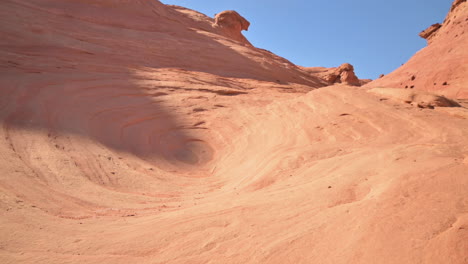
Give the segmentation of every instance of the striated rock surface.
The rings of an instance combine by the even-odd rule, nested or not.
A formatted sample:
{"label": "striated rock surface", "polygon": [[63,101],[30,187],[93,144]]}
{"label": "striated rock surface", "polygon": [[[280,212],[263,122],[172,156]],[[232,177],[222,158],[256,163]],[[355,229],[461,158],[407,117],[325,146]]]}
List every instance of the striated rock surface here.
{"label": "striated rock surface", "polygon": [[468,5],[466,0],[457,0],[453,2],[451,10],[444,21],[441,25],[435,24],[422,32],[422,37],[428,39],[429,45],[418,52],[407,62],[402,66],[393,72],[367,85],[369,87],[387,87],[410,88],[427,91],[456,98],[468,98],[468,82],[466,77],[468,74],[468,49],[466,48],[468,41]]}
{"label": "striated rock surface", "polygon": [[[389,99],[388,95],[369,93],[364,88],[342,84],[330,86],[321,76],[334,71],[340,81],[353,80],[347,65],[341,71],[319,68],[305,70],[274,54],[227,37],[213,19],[192,10],[145,0],[5,0],[0,8],[0,263],[62,264],[67,263],[138,264],[233,263],[432,263],[466,264],[468,256],[468,124],[467,101],[459,100],[461,107],[428,109],[414,107]],[[410,99],[419,104],[435,97],[420,96],[415,90],[400,89],[394,94],[410,94]],[[464,57],[449,55],[453,66],[462,67]],[[416,72],[407,77],[417,82],[425,77]],[[453,12],[459,12],[465,3],[461,3]],[[451,44],[454,52],[464,52]],[[436,63],[423,65],[432,69]]]}

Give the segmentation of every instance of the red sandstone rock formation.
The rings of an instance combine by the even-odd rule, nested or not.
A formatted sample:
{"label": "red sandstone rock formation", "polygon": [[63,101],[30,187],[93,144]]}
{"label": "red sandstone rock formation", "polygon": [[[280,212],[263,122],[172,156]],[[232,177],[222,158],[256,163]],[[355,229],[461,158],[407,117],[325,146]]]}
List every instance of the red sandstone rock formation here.
{"label": "red sandstone rock formation", "polygon": [[419,36],[427,40],[429,45],[431,43],[432,37],[434,37],[436,32],[442,27],[442,25],[438,23],[432,25],[420,33]]}
{"label": "red sandstone rock formation", "polygon": [[422,32],[422,37],[427,38],[429,45],[415,54],[408,62],[393,72],[368,84],[367,87],[389,87],[415,89],[427,91],[458,98],[468,98],[468,82],[466,77],[468,72],[468,50],[467,46],[468,40],[468,3],[464,0],[457,0],[453,2],[451,10],[440,27],[436,24]]}
{"label": "red sandstone rock formation", "polygon": [[336,74],[337,72],[338,77],[336,81],[335,82],[343,83],[346,84],[350,85],[359,86],[360,82],[354,72],[354,68],[351,64],[347,63],[345,63],[338,67]]}
{"label": "red sandstone rock formation", "polygon": [[[226,36],[213,19],[189,9],[164,5],[154,0],[4,0],[0,8],[0,263],[30,264],[95,263],[109,264],[132,263],[150,264],[217,263],[388,263],[465,264],[468,257],[468,132],[468,113],[464,107],[446,108],[447,102],[439,96],[408,89],[377,89],[370,93],[363,88],[342,84],[327,87],[326,77],[335,82],[356,82],[349,65],[331,69],[319,68],[302,69],[283,58]],[[425,78],[448,78],[449,85],[466,82],[466,70],[461,74],[466,57],[464,42],[454,38],[452,43],[438,42],[453,33],[443,31],[457,22],[466,3],[460,0],[449,23],[444,24],[423,57],[415,60],[429,63],[406,67],[408,82],[423,82]],[[389,83],[406,72],[380,79]],[[436,110],[410,108],[407,103]],[[237,23],[236,32],[247,26]],[[449,61],[436,52],[444,51]],[[437,77],[426,75],[441,70]]]}
{"label": "red sandstone rock formation", "polygon": [[313,76],[316,76],[325,80],[329,85],[338,84],[345,84],[355,86],[360,86],[367,83],[372,80],[361,80],[355,75],[354,71],[354,67],[349,63],[345,63],[335,68],[313,67],[303,67],[304,70],[308,72]]}
{"label": "red sandstone rock formation", "polygon": [[243,17],[235,11],[231,10],[227,10],[229,11],[224,11],[215,15],[215,22],[214,26],[220,28],[222,33],[223,34],[228,37],[235,40],[248,45],[252,44],[242,35],[241,31],[243,30],[247,31],[250,25],[250,23]]}

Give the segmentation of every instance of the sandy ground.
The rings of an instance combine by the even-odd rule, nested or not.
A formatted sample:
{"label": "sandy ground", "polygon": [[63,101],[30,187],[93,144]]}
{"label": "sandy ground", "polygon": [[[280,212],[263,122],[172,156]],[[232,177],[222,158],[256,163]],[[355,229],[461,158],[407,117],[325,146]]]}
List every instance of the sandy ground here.
{"label": "sandy ground", "polygon": [[339,85],[322,88],[324,82],[271,53],[242,45],[217,34],[209,28],[210,19],[192,11],[144,1],[100,1],[92,5],[87,1],[46,1],[38,4],[33,1],[6,1],[2,6],[0,68],[0,263],[347,263],[468,263],[468,100],[458,100],[462,107],[426,109],[368,91],[369,85],[364,88]]}

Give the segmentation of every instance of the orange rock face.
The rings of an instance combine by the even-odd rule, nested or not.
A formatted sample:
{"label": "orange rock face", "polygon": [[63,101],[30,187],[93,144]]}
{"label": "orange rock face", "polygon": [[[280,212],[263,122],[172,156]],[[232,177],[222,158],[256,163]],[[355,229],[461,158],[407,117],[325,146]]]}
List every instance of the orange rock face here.
{"label": "orange rock face", "polygon": [[242,35],[241,31],[245,30],[247,31],[251,23],[249,22],[235,11],[231,10],[227,10],[229,11],[224,11],[215,15],[215,26],[222,29],[223,34],[233,39],[245,44],[251,45],[249,41]]}
{"label": "orange rock face", "polygon": [[467,50],[468,36],[466,33],[468,26],[468,4],[466,0],[460,1],[458,0],[453,3],[451,10],[444,21],[441,26],[437,24],[433,25],[421,33],[422,37],[428,39],[429,45],[417,53],[406,63],[401,67],[386,76],[368,84],[368,86],[381,87],[385,87],[412,88],[427,91],[458,98],[468,98],[468,83],[466,78],[468,70],[468,48]]}
{"label": "orange rock face", "polygon": [[313,67],[304,67],[303,69],[308,72],[312,75],[325,80],[329,85],[336,84],[345,84],[355,86],[360,86],[367,83],[372,80],[361,80],[355,75],[354,71],[354,67],[349,63],[345,63],[335,68]]}
{"label": "orange rock face", "polygon": [[429,44],[432,38],[435,34],[441,27],[442,25],[438,23],[432,25],[420,33],[419,36],[425,39],[427,39]]}
{"label": "orange rock face", "polygon": [[[211,18],[189,9],[145,0],[7,0],[0,5],[0,263],[110,263],[172,263],[439,263],[466,264],[468,257],[468,116],[466,100],[458,102],[421,90],[375,88],[376,81],[359,88],[351,66],[346,64],[338,68],[302,68],[268,51],[256,48],[226,33],[246,30],[249,24],[231,12]],[[424,78],[447,80],[446,93],[462,96],[466,90],[457,87],[466,82],[465,51],[461,34],[456,38],[452,33],[466,25],[459,20],[467,5],[461,1],[434,37],[434,42],[400,70],[379,79],[384,84],[399,84],[402,77],[408,82],[426,82]],[[339,84],[330,86],[330,73]],[[437,53],[452,48],[443,56]]]}

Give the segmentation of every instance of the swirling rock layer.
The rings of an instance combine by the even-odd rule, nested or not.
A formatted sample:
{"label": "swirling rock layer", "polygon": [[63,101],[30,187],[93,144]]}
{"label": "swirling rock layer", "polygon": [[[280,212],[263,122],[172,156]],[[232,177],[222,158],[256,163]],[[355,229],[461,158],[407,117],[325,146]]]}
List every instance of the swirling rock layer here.
{"label": "swirling rock layer", "polygon": [[468,114],[465,107],[420,109],[367,92],[361,88],[342,85],[318,89],[327,83],[274,54],[239,43],[217,33],[211,18],[183,8],[163,5],[157,1],[23,1],[7,0],[1,4],[0,75],[0,263],[451,263],[466,263],[468,256],[468,130]]}

